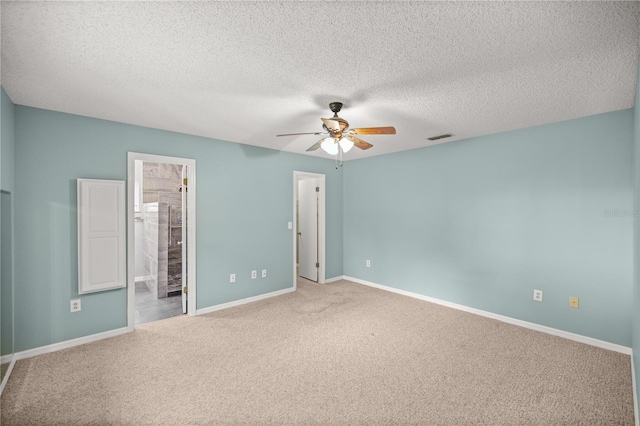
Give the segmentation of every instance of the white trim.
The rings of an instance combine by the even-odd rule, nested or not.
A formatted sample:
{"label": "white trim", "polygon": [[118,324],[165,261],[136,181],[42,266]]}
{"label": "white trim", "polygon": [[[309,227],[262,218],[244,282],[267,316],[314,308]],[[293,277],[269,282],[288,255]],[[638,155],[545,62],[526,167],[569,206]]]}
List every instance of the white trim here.
{"label": "white trim", "polygon": [[196,310],[196,315],[201,315],[205,314],[250,303],[273,297],[279,296],[288,293],[293,292],[297,289],[293,287],[256,296],[246,298],[213,306],[201,309]]}
{"label": "white trim", "polygon": [[346,276],[343,275],[339,276],[331,278],[325,280],[325,283],[330,283],[338,281],[345,279],[345,277]]}
{"label": "white trim", "polygon": [[[128,327],[123,327],[117,329],[52,344],[14,353],[12,364],[16,361],[65,349],[125,334],[131,331]],[[281,290],[218,305],[207,308],[192,311],[192,315],[200,315],[265,299],[281,295],[295,291],[294,287]],[[12,355],[8,355],[3,358]]]}
{"label": "white trim", "polygon": [[631,348],[624,346],[581,335],[537,324],[470,307],[415,293],[386,286],[351,277],[345,276],[344,279],[360,284],[399,294],[463,311],[537,331],[571,340],[597,347],[629,355],[632,353]]}
{"label": "white trim", "polygon": [[634,411],[634,416],[635,424],[636,426],[640,426],[640,419],[638,415],[638,408],[636,388],[636,379],[634,361],[633,352],[632,350],[631,357],[631,362],[632,384],[633,395]]}
{"label": "white trim", "polygon": [[64,341],[15,353],[15,360],[20,360],[58,351],[85,344],[125,334],[129,332],[128,327],[124,327],[112,330],[69,340]]}
{"label": "white trim", "polygon": [[[12,350],[15,350],[15,225],[15,199],[12,198],[10,204],[10,240],[11,249],[10,252],[10,259],[11,269],[10,273],[11,295],[11,312],[13,312],[13,319],[11,327],[11,344]],[[1,357],[0,358],[0,363],[10,363],[4,378],[0,384],[0,395],[1,395],[11,374],[16,362],[15,352]],[[0,192],[7,194],[11,196],[15,191],[0,190]]]}
{"label": "white trim", "polygon": [[[11,358],[10,363],[10,364],[0,386],[0,395],[3,393],[4,389],[14,367],[16,362],[16,358],[14,354],[10,354],[12,355],[6,355],[2,357],[3,359],[2,364],[4,364],[5,363],[4,358],[8,358],[7,357]],[[8,362],[10,361],[5,361]]]}
{"label": "white trim", "polygon": [[134,209],[135,179],[135,160],[159,163],[179,164],[188,166],[187,170],[188,186],[191,195],[187,197],[187,256],[189,260],[187,265],[188,305],[188,315],[195,316],[197,303],[196,272],[196,160],[191,159],[133,152],[127,152],[127,159],[128,163],[127,192],[127,282],[127,329],[132,332],[135,327],[135,261],[134,220],[135,216]]}
{"label": "white trim", "polygon": [[151,279],[151,276],[138,276],[134,278],[134,283],[137,282],[147,281],[147,280]]}
{"label": "white trim", "polygon": [[318,283],[325,284],[326,260],[325,251],[326,207],[326,178],[324,174],[299,171],[293,171],[293,227],[292,231],[293,237],[293,281],[294,291],[297,287],[297,277],[296,258],[297,236],[296,232],[297,226],[297,217],[296,206],[298,181],[307,178],[315,178],[320,191],[318,205],[319,203],[318,232],[318,262],[321,264],[318,272]]}

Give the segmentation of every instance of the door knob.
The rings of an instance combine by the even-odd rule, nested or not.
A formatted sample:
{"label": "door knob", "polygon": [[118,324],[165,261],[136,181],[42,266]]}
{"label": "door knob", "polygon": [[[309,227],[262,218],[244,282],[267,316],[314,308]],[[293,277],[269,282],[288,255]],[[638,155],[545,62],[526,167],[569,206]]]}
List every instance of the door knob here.
{"label": "door knob", "polygon": [[301,236],[302,235],[301,232],[298,232],[297,235]]}

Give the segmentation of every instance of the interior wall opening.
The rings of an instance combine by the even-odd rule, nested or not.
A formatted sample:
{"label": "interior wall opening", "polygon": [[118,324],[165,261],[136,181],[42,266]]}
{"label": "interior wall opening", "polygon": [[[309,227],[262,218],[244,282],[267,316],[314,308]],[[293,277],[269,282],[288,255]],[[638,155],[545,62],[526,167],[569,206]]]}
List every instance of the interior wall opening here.
{"label": "interior wall opening", "polygon": [[187,186],[184,185],[187,166],[182,164],[135,160],[134,214],[135,288],[135,326],[187,313],[186,294],[184,290],[186,286],[186,257],[183,252],[186,247],[187,216],[186,205]]}
{"label": "interior wall opening", "polygon": [[127,290],[127,330],[132,331],[138,325],[183,314],[196,315],[196,229],[195,213],[196,209],[195,160],[185,158],[129,152],[128,157],[127,243],[128,247]]}

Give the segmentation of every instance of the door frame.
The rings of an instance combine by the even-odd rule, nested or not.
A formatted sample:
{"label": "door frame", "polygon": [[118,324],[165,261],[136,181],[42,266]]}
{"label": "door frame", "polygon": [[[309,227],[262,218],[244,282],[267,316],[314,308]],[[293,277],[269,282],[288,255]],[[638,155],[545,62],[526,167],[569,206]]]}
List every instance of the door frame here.
{"label": "door frame", "polygon": [[326,259],[325,252],[325,218],[326,214],[325,207],[325,198],[326,186],[325,175],[316,173],[300,171],[294,171],[293,174],[293,257],[293,287],[297,290],[297,278],[296,257],[298,240],[296,231],[297,229],[297,209],[298,181],[308,179],[315,179],[319,188],[318,211],[318,262],[320,266],[318,270],[318,284],[325,284],[325,263]]}
{"label": "door frame", "polygon": [[196,182],[196,160],[192,159],[134,152],[127,152],[128,167],[127,180],[127,327],[128,331],[133,331],[135,327],[135,233],[134,225],[135,165],[136,160],[147,162],[177,164],[188,166],[187,173],[189,195],[187,199],[187,265],[187,281],[188,291],[187,295],[189,316],[195,316],[197,308],[196,299]]}

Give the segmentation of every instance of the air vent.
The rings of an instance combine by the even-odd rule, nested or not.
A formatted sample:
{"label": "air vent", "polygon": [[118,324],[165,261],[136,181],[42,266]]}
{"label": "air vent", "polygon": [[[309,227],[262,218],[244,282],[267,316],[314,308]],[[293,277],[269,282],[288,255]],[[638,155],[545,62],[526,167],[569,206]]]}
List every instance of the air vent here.
{"label": "air vent", "polygon": [[446,134],[445,134],[432,137],[426,138],[431,141],[435,141],[441,139],[448,138],[453,136],[453,134],[450,133]]}

